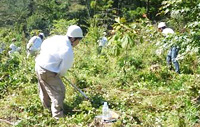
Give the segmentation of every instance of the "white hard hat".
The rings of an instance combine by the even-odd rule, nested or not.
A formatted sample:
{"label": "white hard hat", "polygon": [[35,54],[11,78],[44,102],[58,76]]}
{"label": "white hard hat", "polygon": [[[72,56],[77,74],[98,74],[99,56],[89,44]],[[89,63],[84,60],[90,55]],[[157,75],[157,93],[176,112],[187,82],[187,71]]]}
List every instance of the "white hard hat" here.
{"label": "white hard hat", "polygon": [[161,28],[166,26],[165,22],[161,22],[158,24],[158,28]]}
{"label": "white hard hat", "polygon": [[44,39],[44,36],[45,38],[44,33],[39,33],[39,36],[42,36]]}
{"label": "white hard hat", "polygon": [[81,28],[79,26],[75,25],[71,25],[71,27],[70,25],[67,31],[67,34],[65,34],[69,37],[83,37],[83,33]]}

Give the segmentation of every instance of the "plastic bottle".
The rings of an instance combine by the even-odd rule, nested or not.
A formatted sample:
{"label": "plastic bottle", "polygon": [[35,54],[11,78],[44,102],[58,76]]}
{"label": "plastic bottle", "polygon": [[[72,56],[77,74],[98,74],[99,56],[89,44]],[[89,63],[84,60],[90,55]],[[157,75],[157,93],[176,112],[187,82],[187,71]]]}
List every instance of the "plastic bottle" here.
{"label": "plastic bottle", "polygon": [[102,120],[109,120],[110,116],[110,112],[107,102],[104,102],[104,104],[102,110]]}

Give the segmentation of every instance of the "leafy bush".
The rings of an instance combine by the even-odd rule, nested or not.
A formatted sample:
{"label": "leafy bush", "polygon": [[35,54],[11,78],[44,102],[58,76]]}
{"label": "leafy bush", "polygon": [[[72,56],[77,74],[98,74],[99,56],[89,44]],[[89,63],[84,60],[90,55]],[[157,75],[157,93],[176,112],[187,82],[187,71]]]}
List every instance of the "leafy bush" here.
{"label": "leafy bush", "polygon": [[38,29],[43,30],[47,28],[48,28],[49,24],[50,26],[50,21],[46,19],[43,19],[45,18],[40,15],[36,14],[31,16],[26,19],[27,24],[26,27],[27,25],[27,30],[30,31],[32,31],[34,29]]}
{"label": "leafy bush", "polygon": [[67,28],[71,25],[75,25],[78,21],[78,19],[68,20],[62,19],[58,19],[60,20],[54,20],[53,22],[53,26],[52,26],[50,34],[53,35],[61,35],[59,34],[64,35],[65,35],[67,31]]}
{"label": "leafy bush", "polygon": [[[180,60],[182,73],[179,75],[174,72],[167,69],[165,59],[166,51],[164,50],[159,56],[156,53],[157,48],[164,45],[164,43],[176,43],[181,45],[182,49],[193,49],[195,44],[189,36],[181,33],[165,39],[157,32],[157,28],[152,25],[150,21],[146,19],[131,23],[127,23],[124,18],[118,18],[114,27],[115,34],[109,36],[109,45],[104,47],[101,54],[96,54],[97,46],[96,42],[105,29],[104,27],[98,27],[93,24],[87,29],[88,33],[82,41],[87,43],[80,43],[74,50],[75,58],[74,67],[69,70],[66,77],[86,93],[90,98],[91,102],[87,101],[69,85],[65,81],[66,91],[66,97],[64,101],[64,108],[66,117],[62,118],[57,121],[51,118],[51,113],[44,109],[38,96],[37,80],[34,69],[34,58],[26,59],[25,48],[22,48],[22,52],[11,57],[5,54],[0,54],[1,61],[0,68],[0,102],[0,115],[2,119],[6,119],[15,122],[15,126],[86,126],[96,126],[94,119],[96,115],[101,115],[102,106],[104,101],[107,101],[111,110],[115,111],[121,116],[113,126],[193,126],[198,122],[200,113],[198,105],[193,103],[192,99],[199,95],[199,74],[200,70],[198,65],[200,61],[198,54],[196,52],[186,54],[184,59]],[[65,27],[69,22],[65,20],[56,20],[54,26],[52,34],[58,33],[63,34],[67,31]],[[8,34],[5,30],[0,38],[5,39],[6,35],[12,35],[12,32],[8,30]],[[23,43],[26,40],[21,36],[17,35],[19,44]],[[156,65],[154,69],[150,69],[154,65]],[[184,50],[180,52],[184,54]],[[0,125],[5,126],[1,122]]]}
{"label": "leafy bush", "polygon": [[134,20],[142,18],[142,15],[146,13],[146,9],[143,7],[138,7],[134,10],[130,10],[126,12],[128,13],[125,13],[125,18],[129,21],[134,21]]}

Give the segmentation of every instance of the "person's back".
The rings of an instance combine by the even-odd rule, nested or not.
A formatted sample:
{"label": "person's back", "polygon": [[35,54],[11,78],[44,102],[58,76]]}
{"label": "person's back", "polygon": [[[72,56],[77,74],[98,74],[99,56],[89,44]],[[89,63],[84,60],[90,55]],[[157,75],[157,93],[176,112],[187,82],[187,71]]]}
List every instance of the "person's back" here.
{"label": "person's back", "polygon": [[16,51],[17,47],[15,44],[11,43],[11,45],[9,47],[12,51]]}
{"label": "person's back", "polygon": [[106,46],[108,40],[106,36],[106,32],[103,32],[103,37],[99,40],[97,41],[99,45],[97,52],[98,50],[98,54],[100,54],[102,50],[102,48]]}
{"label": "person's back", "polygon": [[105,47],[104,46],[106,45],[107,41],[108,41],[106,36],[106,32],[103,32],[103,38],[102,36],[101,40],[98,40],[99,44],[99,46]]}
{"label": "person's back", "polygon": [[[62,76],[64,72],[72,66],[73,62],[73,53],[71,44],[66,36],[59,35],[55,35],[47,39],[42,43],[41,48],[40,54],[36,59],[36,63],[39,63],[39,65],[46,69],[56,73],[61,72],[61,74]],[[59,67],[60,64],[63,59],[65,59],[64,57],[67,53],[67,61],[64,67],[62,67],[62,71]]]}
{"label": "person's back", "polygon": [[17,47],[12,43],[12,45],[11,43],[9,47],[11,50],[7,53],[10,55],[16,51]]}
{"label": "person's back", "polygon": [[19,47],[17,47],[14,43],[10,43],[12,44],[8,47],[11,49],[8,53],[10,55],[11,55],[16,52],[18,52],[22,49]]}
{"label": "person's back", "polygon": [[38,51],[40,48],[42,41],[42,39],[41,38],[37,36],[33,36],[29,41],[27,45],[27,49],[34,51]]}
{"label": "person's back", "polygon": [[37,53],[38,51],[39,53],[40,49],[44,36],[44,34],[42,33],[40,33],[39,36],[33,36],[29,41],[26,48],[27,48],[27,56],[28,58],[30,54],[31,55],[35,56]]}
{"label": "person's back", "polygon": [[174,34],[174,31],[170,28],[167,28],[163,29],[162,33],[165,35],[170,34]]}

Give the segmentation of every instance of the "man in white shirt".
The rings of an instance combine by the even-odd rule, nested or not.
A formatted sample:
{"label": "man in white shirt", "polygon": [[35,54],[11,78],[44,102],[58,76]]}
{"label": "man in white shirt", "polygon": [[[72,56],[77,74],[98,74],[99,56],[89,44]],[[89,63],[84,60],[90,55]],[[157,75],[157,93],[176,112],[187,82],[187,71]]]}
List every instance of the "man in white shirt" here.
{"label": "man in white shirt", "polygon": [[106,36],[106,32],[103,32],[103,37],[99,40],[98,41],[99,45],[98,49],[98,53],[101,53],[102,48],[105,46],[108,40]]}
{"label": "man in white shirt", "polygon": [[[180,74],[180,71],[179,64],[176,58],[178,54],[179,50],[179,47],[174,45],[173,45],[168,52],[167,56],[166,60],[167,58],[167,63],[171,71],[172,67],[172,62],[173,62],[175,69],[176,72]],[[160,22],[158,25],[158,29],[162,32],[164,36],[167,36],[169,34],[174,34],[174,32],[171,28],[167,28],[165,22]]]}
{"label": "man in white shirt", "polygon": [[101,40],[97,41],[99,42],[99,46],[100,46],[104,47],[106,44],[107,43],[106,32],[103,32],[103,38],[102,36]]}
{"label": "man in white shirt", "polygon": [[35,68],[38,79],[39,82],[38,82],[40,94],[40,98],[44,106],[45,107],[51,110],[52,114],[53,117],[57,119],[61,117],[63,117],[63,103],[65,96],[65,87],[60,77],[60,76],[64,76],[67,70],[71,67],[72,67],[74,55],[73,52],[73,47],[74,47],[80,43],[78,42],[82,39],[83,35],[82,29],[78,26],[77,25],[73,25],[68,27],[67,34],[64,36],[60,35],[56,35],[49,38],[45,40],[44,41],[41,46],[40,54],[38,56],[37,55]]}
{"label": "man in white shirt", "polygon": [[9,56],[12,56],[13,53],[18,52],[22,49],[21,48],[16,46],[15,43],[16,43],[16,39],[14,38],[13,37],[12,42],[9,47],[11,50],[8,52]]}
{"label": "man in white shirt", "polygon": [[44,38],[44,34],[43,33],[39,33],[39,35],[37,36],[33,36],[29,41],[27,45],[27,59],[30,55],[34,56],[38,53],[36,52],[39,52],[42,42]]}

